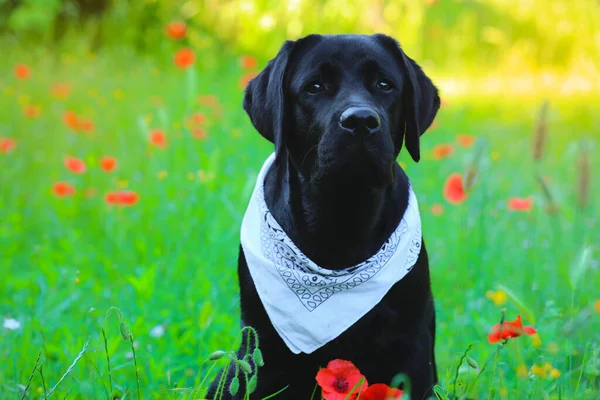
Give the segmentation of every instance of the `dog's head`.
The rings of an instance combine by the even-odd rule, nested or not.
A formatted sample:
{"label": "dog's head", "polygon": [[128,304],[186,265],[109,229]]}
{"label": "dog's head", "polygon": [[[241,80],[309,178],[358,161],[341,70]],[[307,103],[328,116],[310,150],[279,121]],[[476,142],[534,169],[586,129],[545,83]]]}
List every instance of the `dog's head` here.
{"label": "dog's head", "polygon": [[276,162],[289,155],[292,163],[308,181],[314,182],[334,180],[345,180],[375,186],[391,184],[394,178],[393,166],[403,143],[416,163],[420,158],[420,137],[432,122],[439,108],[440,100],[437,89],[416,63],[404,53],[397,42],[388,36],[378,34],[373,36],[353,35],[311,35],[296,41],[286,41],[277,55],[258,76],[251,80],[246,90],[244,107],[256,129],[276,146]]}

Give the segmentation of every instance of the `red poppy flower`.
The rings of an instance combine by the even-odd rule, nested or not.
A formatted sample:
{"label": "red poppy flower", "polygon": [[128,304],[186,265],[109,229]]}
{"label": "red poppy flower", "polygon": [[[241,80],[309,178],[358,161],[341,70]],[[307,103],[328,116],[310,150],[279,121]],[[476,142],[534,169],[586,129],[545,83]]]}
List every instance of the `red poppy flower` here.
{"label": "red poppy flower", "polygon": [[31,76],[31,71],[30,67],[24,64],[17,64],[14,69],[14,73],[17,78],[23,80],[27,79]]}
{"label": "red poppy flower", "polygon": [[381,400],[402,399],[402,391],[396,388],[391,388],[387,385],[383,384],[375,384],[370,386],[369,386],[367,390],[360,396],[360,400]]}
{"label": "red poppy flower", "polygon": [[51,90],[51,94],[54,98],[63,100],[67,98],[70,94],[71,93],[71,89],[69,85],[65,83],[56,83],[52,86]]}
{"label": "red poppy flower", "polygon": [[86,170],[86,166],[84,162],[80,159],[73,157],[65,157],[64,161],[65,167],[75,174],[81,174],[85,172]]}
{"label": "red poppy flower", "polygon": [[436,203],[431,206],[431,213],[436,216],[442,215],[444,211],[444,209],[442,205]]}
{"label": "red poppy flower", "polygon": [[518,198],[514,197],[516,198],[510,198],[507,205],[508,209],[514,211],[531,211],[533,206],[533,199],[529,198]]}
{"label": "red poppy flower", "polygon": [[110,192],[105,195],[105,202],[110,205],[114,205],[118,204],[119,200],[119,196],[117,192]]}
{"label": "red poppy flower", "polygon": [[75,187],[70,184],[66,182],[58,182],[53,185],[53,191],[55,195],[59,197],[63,197],[72,196],[75,192]]}
{"label": "red poppy flower", "polygon": [[444,196],[449,203],[454,204],[458,204],[465,200],[467,196],[463,183],[462,175],[457,173],[452,173],[448,178],[445,183],[444,188]]}
{"label": "red poppy flower", "polygon": [[181,39],[186,36],[187,28],[186,23],[182,21],[175,21],[168,24],[165,29],[165,33],[169,38],[174,39]]}
{"label": "red poppy flower", "polygon": [[40,116],[41,114],[41,109],[39,106],[31,105],[25,105],[23,108],[23,113],[25,117],[30,119],[34,119]]}
{"label": "red poppy flower", "polygon": [[176,66],[182,69],[186,69],[190,67],[194,64],[195,60],[195,53],[190,48],[185,48],[180,50],[175,54],[174,61]]}
{"label": "red poppy flower", "polygon": [[192,135],[195,139],[203,140],[207,138],[208,136],[207,132],[203,129],[199,128],[193,130]]}
{"label": "red poppy flower", "polygon": [[63,115],[63,120],[66,125],[71,129],[75,131],[79,129],[79,119],[77,115],[77,114],[72,111],[66,111]]}
{"label": "red poppy flower", "polygon": [[245,88],[252,79],[258,75],[258,73],[254,72],[250,73],[248,73],[243,75],[240,80],[240,86],[243,88]]}
{"label": "red poppy flower", "polygon": [[[352,362],[338,359],[329,362],[326,368],[321,369],[316,376],[317,382],[322,389],[322,395],[325,400],[343,400],[347,398],[355,400],[357,395],[369,386],[365,378]],[[358,385],[361,380],[362,384]]]}
{"label": "red poppy flower", "polygon": [[94,129],[94,122],[88,119],[80,119],[77,128],[78,129],[85,132],[92,132]]}
{"label": "red poppy flower", "polygon": [[156,129],[150,132],[150,142],[155,146],[159,148],[164,149],[166,146],[166,137],[165,133],[161,130],[160,129]]}
{"label": "red poppy flower", "polygon": [[520,314],[518,315],[515,321],[505,321],[502,325],[502,330],[500,330],[500,323],[493,326],[488,336],[489,342],[493,344],[499,341],[520,336],[524,334],[532,336],[538,332],[533,327],[529,326],[523,326]]}
{"label": "red poppy flower", "polygon": [[475,141],[475,137],[471,135],[461,134],[457,134],[456,139],[457,143],[462,147],[468,148],[472,147]]}
{"label": "red poppy flower", "polygon": [[4,138],[0,137],[0,153],[6,154],[12,151],[16,148],[17,144],[17,140],[10,138]]}
{"label": "red poppy flower", "polygon": [[132,206],[136,204],[139,200],[139,196],[136,192],[130,191],[117,191],[115,192],[110,192],[105,195],[105,202],[110,205]]}
{"label": "red poppy flower", "polygon": [[114,170],[116,168],[117,162],[115,158],[110,156],[106,156],[101,159],[101,160],[100,164],[102,169],[106,172],[110,172]]}
{"label": "red poppy flower", "polygon": [[240,59],[241,64],[243,69],[248,70],[252,70],[256,68],[257,66],[257,61],[254,57],[247,55],[243,55]]}
{"label": "red poppy flower", "polygon": [[197,99],[199,104],[200,104],[207,107],[212,107],[217,106],[219,102],[217,96],[211,94],[209,95],[199,95]]}
{"label": "red poppy flower", "polygon": [[434,158],[438,160],[449,156],[453,153],[453,146],[449,144],[439,144],[435,146],[433,150],[433,154]]}
{"label": "red poppy flower", "polygon": [[122,205],[131,206],[136,204],[139,199],[138,193],[130,191],[120,192],[120,204]]}
{"label": "red poppy flower", "polygon": [[190,122],[195,125],[201,125],[205,123],[206,121],[206,117],[203,113],[197,112],[190,117]]}

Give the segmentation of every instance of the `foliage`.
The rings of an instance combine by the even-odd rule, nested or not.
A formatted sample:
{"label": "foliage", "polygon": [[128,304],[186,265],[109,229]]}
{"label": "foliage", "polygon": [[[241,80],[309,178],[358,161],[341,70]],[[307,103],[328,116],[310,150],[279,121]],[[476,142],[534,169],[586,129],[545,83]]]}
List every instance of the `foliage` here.
{"label": "foliage", "polygon": [[[172,20],[185,20],[192,28],[189,41],[196,47],[202,48],[214,43],[215,39],[228,44],[229,48],[267,58],[273,55],[284,40],[297,38],[310,33],[387,33],[399,39],[407,51],[431,68],[444,71],[475,71],[486,75],[490,68],[502,73],[521,73],[525,70],[567,70],[590,76],[599,75],[600,33],[597,22],[600,18],[600,3],[595,1],[495,0],[329,0],[322,1],[292,0],[281,2],[261,0],[139,0],[121,1],[99,0],[91,3],[86,0],[0,0],[0,7],[8,17],[0,20],[0,26],[24,40],[52,40],[63,28],[76,36],[91,29],[102,44],[112,46],[132,45],[143,51],[154,52],[159,49],[161,28]],[[87,4],[99,4],[95,8]]]}
{"label": "foliage", "polygon": [[[241,108],[242,83],[258,66],[245,70],[239,58],[219,49],[218,40],[197,51],[195,67],[179,68],[173,64],[173,51],[184,45],[168,42],[159,26],[151,58],[117,47],[92,54],[70,36],[60,48],[26,45],[9,36],[0,42],[0,47],[13,49],[0,59],[0,249],[0,318],[4,323],[0,337],[0,392],[19,398],[28,384],[30,397],[41,397],[46,388],[56,387],[56,398],[104,398],[109,390],[128,398],[177,398],[206,389],[211,363],[201,363],[218,349],[229,349],[240,331],[236,270],[240,222],[260,166],[273,147],[255,132]],[[579,202],[580,144],[586,139],[590,150],[598,147],[597,96],[564,99],[556,95],[549,98],[543,155],[534,161],[530,145],[542,98],[530,97],[447,97],[434,127],[422,137],[423,159],[417,166],[403,153],[400,158],[418,194],[431,266],[438,321],[436,354],[441,381],[436,393],[443,399],[459,394],[482,399],[491,390],[496,398],[593,398],[598,394],[600,326],[598,243],[598,158],[589,158],[589,201]],[[498,321],[502,306],[509,321],[521,312],[527,325],[534,324],[539,336],[510,341],[500,349],[486,342],[490,327]],[[443,185],[448,175],[476,171],[463,202],[453,205],[444,200]],[[139,197],[123,204],[108,204],[104,195],[116,191],[135,192]],[[129,340],[124,342],[113,319],[105,323],[105,313],[114,305],[121,310],[122,331]],[[532,198],[532,206],[522,211],[508,208],[512,197]],[[65,165],[66,156],[84,161],[86,170],[76,174]],[[105,155],[116,158],[116,168],[103,168]],[[68,182],[75,190],[55,191],[56,182]],[[157,130],[165,135],[162,147],[151,140]],[[434,156],[437,144],[453,150]],[[131,27],[125,27],[121,35],[127,40]],[[547,207],[550,197],[558,207]]]}

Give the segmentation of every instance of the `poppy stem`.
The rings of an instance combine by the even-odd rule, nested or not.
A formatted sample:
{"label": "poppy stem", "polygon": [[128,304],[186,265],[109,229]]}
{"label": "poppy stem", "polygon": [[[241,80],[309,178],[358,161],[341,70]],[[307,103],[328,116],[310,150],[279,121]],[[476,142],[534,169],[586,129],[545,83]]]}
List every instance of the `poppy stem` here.
{"label": "poppy stem", "polygon": [[[507,338],[505,341],[501,342],[497,345],[492,368],[492,374],[488,391],[487,399],[491,400],[495,397],[492,396],[493,392],[497,362],[499,355],[500,351],[508,340]],[[500,331],[499,335],[502,339],[502,334],[506,310],[502,308],[500,326],[499,331]]]}
{"label": "poppy stem", "polygon": [[458,364],[456,368],[456,373],[454,378],[453,387],[453,393],[455,397],[457,397],[457,393],[456,388],[459,372],[460,367],[467,356],[468,352],[472,349],[473,345],[474,344],[470,344],[461,357]]}
{"label": "poppy stem", "polygon": [[215,392],[215,398],[220,399],[222,398],[225,387],[226,377],[228,374],[230,366],[232,361],[230,359],[222,371],[217,388]]}

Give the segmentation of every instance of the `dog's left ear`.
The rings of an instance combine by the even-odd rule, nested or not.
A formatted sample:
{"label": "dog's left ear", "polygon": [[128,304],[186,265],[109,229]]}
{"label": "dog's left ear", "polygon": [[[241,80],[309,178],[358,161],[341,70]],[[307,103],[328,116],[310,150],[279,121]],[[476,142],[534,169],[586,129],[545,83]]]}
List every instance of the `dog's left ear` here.
{"label": "dog's left ear", "polygon": [[286,41],[282,46],[276,57],[269,61],[268,65],[254,78],[250,81],[246,89],[243,103],[243,107],[249,116],[253,125],[259,133],[267,139],[275,144],[276,159],[280,159],[281,154],[284,148],[284,124],[286,104],[285,105],[284,79],[287,68],[290,55],[295,44],[293,41]]}
{"label": "dog's left ear", "polygon": [[403,109],[405,127],[401,127],[402,131],[405,129],[404,136],[405,146],[416,163],[420,160],[420,137],[429,127],[433,121],[440,106],[440,99],[438,90],[431,81],[425,74],[417,63],[405,54],[396,40],[386,35],[380,34],[374,35],[375,39],[388,48],[395,52],[396,56],[403,66],[406,76],[404,81],[408,84],[405,90]]}

